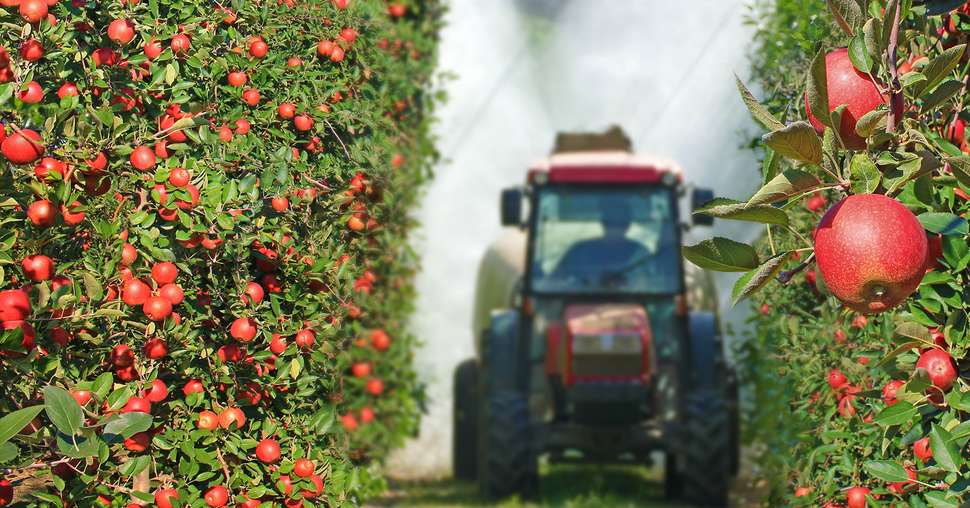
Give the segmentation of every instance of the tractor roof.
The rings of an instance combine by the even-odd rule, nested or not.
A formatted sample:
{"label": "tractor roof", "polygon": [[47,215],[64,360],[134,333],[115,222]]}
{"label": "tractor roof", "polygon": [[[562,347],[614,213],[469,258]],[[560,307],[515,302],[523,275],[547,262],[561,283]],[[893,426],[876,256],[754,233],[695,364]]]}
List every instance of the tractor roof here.
{"label": "tractor roof", "polygon": [[547,183],[663,183],[663,175],[672,174],[678,184],[682,179],[682,170],[675,162],[655,157],[618,151],[590,151],[557,153],[532,165],[528,173],[529,183],[538,183],[535,177],[545,173]]}

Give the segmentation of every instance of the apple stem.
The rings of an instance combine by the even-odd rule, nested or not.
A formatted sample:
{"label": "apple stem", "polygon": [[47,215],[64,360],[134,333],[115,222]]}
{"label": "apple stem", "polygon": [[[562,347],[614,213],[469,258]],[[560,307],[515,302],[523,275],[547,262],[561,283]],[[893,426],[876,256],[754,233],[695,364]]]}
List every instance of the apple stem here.
{"label": "apple stem", "polygon": [[897,58],[899,28],[901,12],[901,5],[898,0],[895,5],[894,20],[890,34],[887,52],[887,66],[890,72],[891,78],[891,95],[886,132],[891,133],[896,132],[896,124],[903,112],[903,99],[901,86],[896,62]]}
{"label": "apple stem", "polygon": [[772,256],[776,256],[776,250],[774,242],[770,224],[766,224],[766,231],[771,251]]}
{"label": "apple stem", "polygon": [[807,268],[810,263],[814,260],[814,252],[801,263],[791,270],[780,273],[777,277],[777,279],[781,284],[786,285],[790,282],[795,275]]}

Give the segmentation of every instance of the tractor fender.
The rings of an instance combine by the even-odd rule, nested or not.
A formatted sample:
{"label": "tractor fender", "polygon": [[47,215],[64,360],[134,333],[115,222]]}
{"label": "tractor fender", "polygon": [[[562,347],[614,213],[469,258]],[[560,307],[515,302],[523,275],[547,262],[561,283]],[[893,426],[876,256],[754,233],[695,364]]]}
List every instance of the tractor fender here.
{"label": "tractor fender", "polygon": [[519,377],[518,369],[520,341],[521,319],[519,311],[513,309],[493,310],[488,328],[483,333],[481,348],[481,363],[483,367],[482,375],[487,379],[490,390],[517,390]]}
{"label": "tractor fender", "polygon": [[716,315],[710,312],[690,312],[688,319],[688,342],[687,346],[688,374],[688,385],[691,389],[720,387],[723,380],[721,374],[724,367],[723,360],[723,353],[719,327]]}

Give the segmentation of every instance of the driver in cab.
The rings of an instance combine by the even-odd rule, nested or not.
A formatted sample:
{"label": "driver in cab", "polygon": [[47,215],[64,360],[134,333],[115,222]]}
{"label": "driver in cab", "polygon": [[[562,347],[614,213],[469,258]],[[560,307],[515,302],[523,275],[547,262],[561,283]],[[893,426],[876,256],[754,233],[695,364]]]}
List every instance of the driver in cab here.
{"label": "driver in cab", "polygon": [[605,205],[601,222],[604,234],[598,238],[593,238],[577,242],[568,249],[555,269],[553,276],[602,273],[611,270],[622,270],[630,268],[636,263],[644,261],[650,254],[644,245],[626,237],[632,222],[630,210],[625,203],[611,203]]}

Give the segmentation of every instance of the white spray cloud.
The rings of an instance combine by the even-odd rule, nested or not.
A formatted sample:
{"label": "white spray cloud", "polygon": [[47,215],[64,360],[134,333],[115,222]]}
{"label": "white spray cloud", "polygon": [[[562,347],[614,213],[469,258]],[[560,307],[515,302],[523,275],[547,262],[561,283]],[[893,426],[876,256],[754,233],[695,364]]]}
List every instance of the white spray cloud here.
{"label": "white spray cloud", "polygon": [[[390,475],[407,478],[447,476],[450,472],[452,371],[457,363],[473,355],[471,317],[476,269],[486,246],[499,235],[498,196],[502,188],[522,183],[527,165],[547,153],[558,130],[599,130],[616,123],[632,137],[636,150],[676,160],[684,167],[686,180],[717,190],[718,195],[739,198],[751,193],[759,181],[755,156],[740,147],[742,131],[752,126],[734,87],[733,72],[744,74],[750,30],[742,24],[745,0],[608,0],[518,0],[453,0],[441,41],[440,70],[458,75],[444,85],[450,100],[440,111],[437,131],[444,160],[418,214],[423,226],[413,243],[422,255],[423,270],[417,279],[418,307],[410,327],[425,344],[417,359],[418,368],[429,387],[430,406],[418,438],[393,455],[388,464]],[[753,238],[757,230],[720,221],[714,232],[736,238]],[[537,11],[551,14],[550,18],[535,17]]]}

